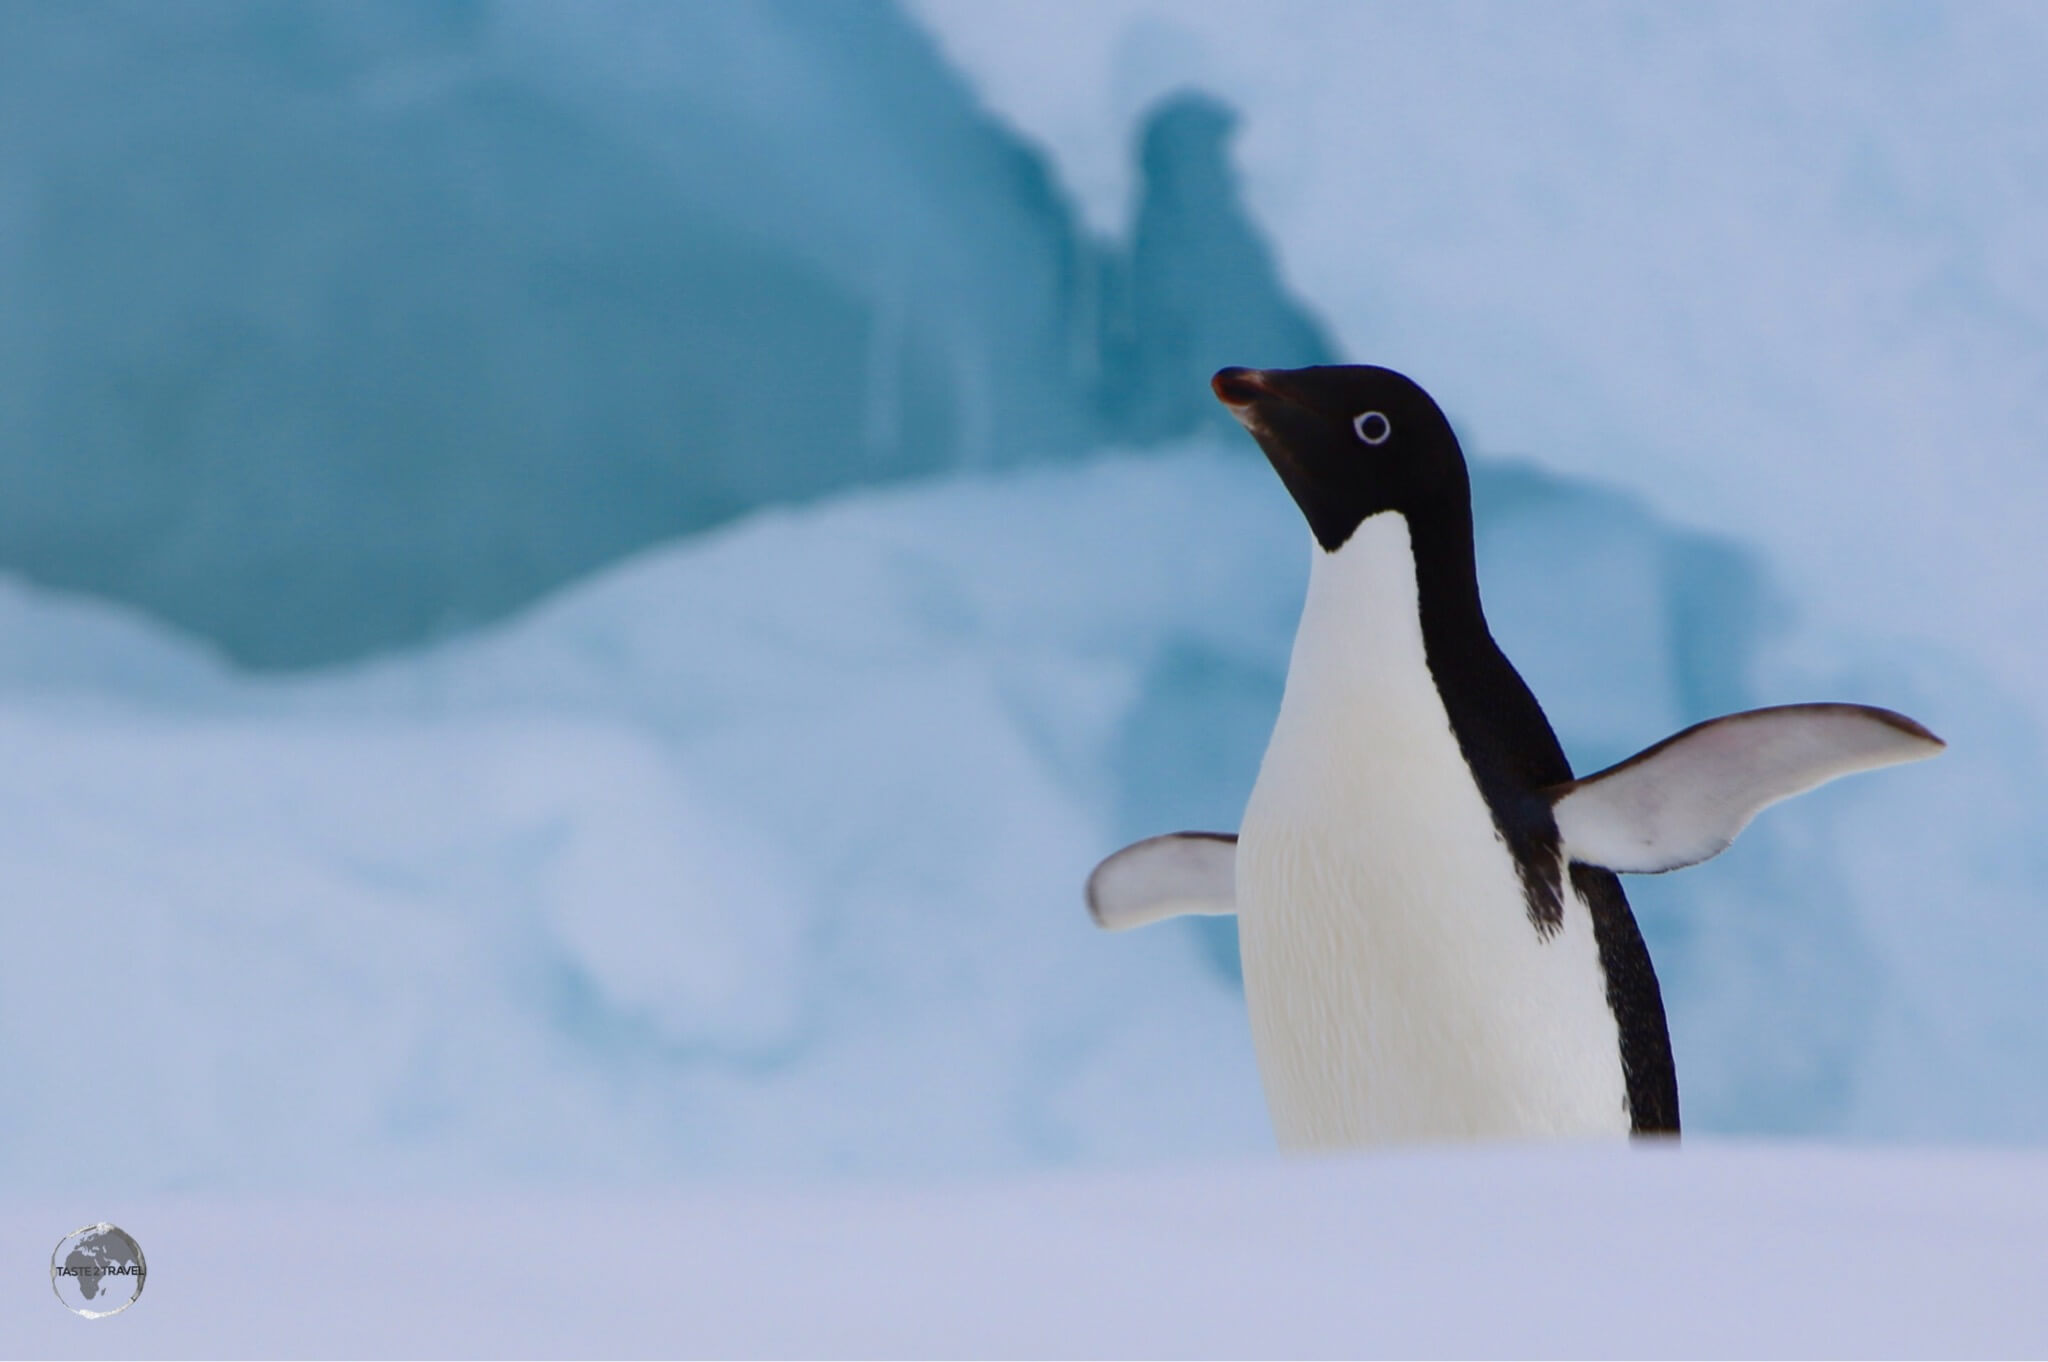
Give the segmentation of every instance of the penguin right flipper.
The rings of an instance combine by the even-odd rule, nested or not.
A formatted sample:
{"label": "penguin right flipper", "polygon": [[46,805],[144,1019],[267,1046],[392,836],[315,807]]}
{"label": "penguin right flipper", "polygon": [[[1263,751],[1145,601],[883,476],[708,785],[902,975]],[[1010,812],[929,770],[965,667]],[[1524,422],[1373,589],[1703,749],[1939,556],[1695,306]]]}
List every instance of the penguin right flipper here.
{"label": "penguin right flipper", "polygon": [[1087,881],[1086,898],[1091,917],[1099,927],[1117,932],[1181,915],[1227,915],[1235,913],[1235,857],[1237,838],[1234,834],[1186,832],[1149,838],[1116,852],[1097,866]]}
{"label": "penguin right flipper", "polygon": [[1701,862],[1724,850],[1755,815],[1769,805],[1851,772],[1932,757],[1946,744],[1912,719],[1888,710],[1852,704],[1803,704],[1747,711],[1698,724],[1603,772],[1547,790],[1565,853],[1570,860],[1621,872],[1659,873]]}

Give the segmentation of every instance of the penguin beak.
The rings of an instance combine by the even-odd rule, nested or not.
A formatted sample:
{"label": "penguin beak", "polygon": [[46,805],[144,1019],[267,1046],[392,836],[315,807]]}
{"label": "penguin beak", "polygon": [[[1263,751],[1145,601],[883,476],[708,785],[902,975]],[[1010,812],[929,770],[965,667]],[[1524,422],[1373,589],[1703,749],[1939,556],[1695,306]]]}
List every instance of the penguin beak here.
{"label": "penguin beak", "polygon": [[1212,378],[1212,389],[1240,423],[1252,430],[1254,423],[1254,407],[1260,401],[1278,396],[1271,385],[1269,375],[1264,371],[1240,367],[1229,367],[1218,371]]}
{"label": "penguin beak", "polygon": [[1230,367],[1218,371],[1211,379],[1212,389],[1239,422],[1256,438],[1270,431],[1278,417],[1286,425],[1285,412],[1303,406],[1288,371],[1263,370],[1240,367]]}
{"label": "penguin beak", "polygon": [[1311,478],[1294,445],[1301,443],[1301,426],[1308,413],[1294,397],[1287,372],[1231,367],[1216,372],[1211,381],[1213,391],[1260,446],[1291,491]]}

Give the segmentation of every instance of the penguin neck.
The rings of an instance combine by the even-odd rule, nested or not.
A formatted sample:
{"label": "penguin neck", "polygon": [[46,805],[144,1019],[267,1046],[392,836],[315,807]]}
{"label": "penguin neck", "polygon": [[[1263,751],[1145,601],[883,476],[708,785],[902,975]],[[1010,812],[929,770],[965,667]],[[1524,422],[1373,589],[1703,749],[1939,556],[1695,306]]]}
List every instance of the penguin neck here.
{"label": "penguin neck", "polygon": [[1490,635],[1480,603],[1469,514],[1416,525],[1397,511],[1369,516],[1335,552],[1316,550],[1283,711],[1296,702],[1320,732],[1349,732],[1374,745],[1445,722],[1521,871],[1532,920],[1542,932],[1553,931],[1562,920],[1555,825],[1542,789],[1570,778],[1571,768],[1539,704]]}
{"label": "penguin neck", "polygon": [[1361,676],[1411,660],[1433,672],[1439,692],[1446,670],[1500,658],[1485,621],[1477,585],[1470,517],[1461,523],[1415,523],[1399,511],[1385,511],[1366,518],[1335,551],[1314,550],[1304,624],[1300,638],[1316,640],[1330,652],[1313,671],[1350,686]]}

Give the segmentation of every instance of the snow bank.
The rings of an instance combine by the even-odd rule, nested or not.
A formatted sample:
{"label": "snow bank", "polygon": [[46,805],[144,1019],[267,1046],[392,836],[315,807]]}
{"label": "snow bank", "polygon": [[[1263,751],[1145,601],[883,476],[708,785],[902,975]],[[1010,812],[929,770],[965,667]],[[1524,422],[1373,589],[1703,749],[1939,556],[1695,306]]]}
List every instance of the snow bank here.
{"label": "snow bank", "polygon": [[[859,495],[650,553],[491,632],[429,652],[290,681],[251,679],[110,608],[11,589],[0,595],[0,884],[9,948],[0,958],[0,1169],[10,1179],[108,1189],[623,1183],[701,1173],[924,1174],[1227,1153],[1268,1147],[1226,922],[1184,923],[1112,938],[1087,925],[1078,888],[1095,859],[1131,837],[1181,826],[1233,828],[1276,705],[1308,553],[1297,515],[1268,470],[1247,455],[1197,451]],[[2048,1123],[2033,1077],[2048,1046],[2034,988],[2048,955],[2023,758],[1980,741],[1995,694],[1768,617],[1769,580],[1730,547],[1669,530],[1621,499],[1490,464],[1480,471],[1484,570],[1497,627],[1587,768],[1721,708],[1826,695],[1898,704],[1958,742],[1937,764],[1870,776],[1773,811],[1713,865],[1635,886],[1666,984],[1691,1128],[1964,1137],[2039,1136]],[[118,1111],[135,1138],[118,1166],[72,1160],[79,1112]],[[121,1044],[86,1043],[63,1028],[80,1016],[118,1025]]]}

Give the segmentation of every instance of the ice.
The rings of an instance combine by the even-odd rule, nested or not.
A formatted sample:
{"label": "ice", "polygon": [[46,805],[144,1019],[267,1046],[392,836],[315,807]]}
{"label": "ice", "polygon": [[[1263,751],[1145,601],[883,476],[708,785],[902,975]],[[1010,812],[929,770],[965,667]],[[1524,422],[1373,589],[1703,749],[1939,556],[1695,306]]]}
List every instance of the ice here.
{"label": "ice", "polygon": [[[2034,1141],[2048,1134],[2043,728],[2039,652],[2036,280],[2024,163],[2030,23],[1987,8],[1916,33],[1819,10],[1764,57],[1732,20],[1470,26],[1456,11],[1349,10],[1202,39],[1222,7],[1112,32],[1121,9],[1039,24],[1081,74],[1052,114],[1013,98],[1046,49],[932,3],[977,78],[971,89],[893,9],[839,5],[215,4],[0,9],[0,612],[0,1074],[0,1177],[58,1187],[147,1192],[657,1183],[696,1175],[921,1176],[1243,1154],[1268,1147],[1227,922],[1188,922],[1112,939],[1089,929],[1077,894],[1096,858],[1140,835],[1235,825],[1278,700],[1308,550],[1299,517],[1201,383],[1216,362],[1299,363],[1331,352],[1294,293],[1312,294],[1355,354],[1412,368],[1444,399],[1474,455],[1482,577],[1494,626],[1586,771],[1728,709],[1819,698],[1890,704],[1950,739],[1939,761],[1848,781],[1769,812],[1715,863],[1630,885],[1664,981],[1692,1131]],[[78,1122],[115,1111],[131,1137],[116,1163],[76,1159]],[[1086,202],[1077,212],[1048,160],[976,99],[1043,133]],[[1175,87],[1197,68],[1240,107]]]}
{"label": "ice", "polygon": [[[703,1174],[926,1175],[1268,1149],[1227,921],[1185,922],[1113,937],[1088,925],[1079,888],[1094,860],[1130,838],[1183,826],[1234,829],[1277,702],[1310,542],[1276,478],[1245,449],[1196,448],[851,495],[650,551],[489,631],[424,652],[287,680],[230,673],[160,627],[13,586],[0,700],[0,882],[11,947],[0,960],[0,1063],[18,1082],[0,1144],[5,1176],[128,1188],[615,1182]],[[1915,668],[1752,603],[1774,595],[1767,574],[1731,546],[1668,527],[1627,499],[1490,461],[1478,467],[1482,563],[1495,625],[1587,770],[1722,707],[1839,694],[1916,711],[1956,743],[1937,763],[1871,775],[1772,810],[1709,866],[1631,883],[1665,981],[1691,1129],[1929,1137],[2039,1137],[2048,1119],[2027,1078],[2047,1047],[2031,984],[2048,958],[2030,757],[1989,744],[1995,714],[1930,710]],[[69,1162],[78,1113],[118,1108],[134,1138],[118,1168]],[[78,1019],[116,1028],[119,1044],[72,1036]],[[1576,530],[1574,553],[1538,552],[1556,526]]]}
{"label": "ice", "polygon": [[258,666],[325,663],[461,632],[650,543],[727,520],[752,507],[950,469],[997,467],[1222,428],[1205,376],[1239,355],[1303,364],[1331,356],[1318,328],[1280,289],[1272,261],[1235,200],[1221,106],[1188,101],[1164,110],[1141,139],[1146,208],[1128,245],[1083,228],[1037,150],[988,116],[919,30],[890,5],[312,0],[287,11],[245,0],[144,1],[95,7],[29,4],[0,7],[0,567],[140,605]]}
{"label": "ice", "polygon": [[[716,1168],[780,1172],[992,1168],[1131,1150],[1185,1132],[1235,1148],[1263,1140],[1239,1004],[1185,945],[1135,953],[1104,950],[1077,903],[1080,877],[1109,835],[1097,825],[1101,750],[1134,686],[1128,635],[1178,567],[1107,570],[1074,542],[1141,566],[1116,530],[1135,501],[1194,507],[1236,494],[1245,466],[1213,458],[1165,496],[1123,464],[1061,480],[944,487],[804,515],[765,515],[740,531],[642,559],[503,631],[449,649],[293,684],[218,675],[182,702],[135,660],[168,658],[164,673],[209,675],[204,659],[132,622],[117,645],[102,609],[50,602],[19,612],[21,657],[64,656],[74,633],[96,643],[74,670],[12,676],[0,709],[0,901],[9,905],[11,948],[0,965],[0,1049],[33,1101],[9,1110],[5,1165],[107,1185],[105,1168],[62,1170],[77,1113],[117,1103],[131,1130],[148,1133],[112,1180],[122,1185],[331,1185],[411,1179],[606,1179]],[[76,1015],[109,1018],[128,1038],[85,1061],[51,1032]]]}
{"label": "ice", "polygon": [[1668,519],[1751,545],[1797,602],[1864,637],[1925,640],[1976,664],[2048,724],[2041,686],[2048,604],[2038,528],[2048,507],[2048,248],[2048,180],[2022,172],[2048,154],[2048,13],[2031,4],[1776,7],[1735,3],[1640,14],[1599,4],[1404,6],[1277,0],[1254,16],[1228,1],[1064,0],[1024,7],[918,0],[913,5],[994,109],[1046,146],[1093,220],[1120,224],[1131,212],[1132,176],[1114,150],[1153,98],[1193,81],[1239,110],[1247,196],[1296,293],[1318,309],[1350,359],[1393,365],[1425,383],[1479,446],[1632,492]]}
{"label": "ice", "polygon": [[803,995],[800,900],[780,879],[773,849],[680,785],[671,764],[645,742],[601,727],[522,733],[516,741],[496,745],[477,785],[492,796],[494,817],[533,831],[537,854],[525,866],[540,925],[558,944],[565,967],[595,984],[604,1002],[626,1023],[644,1022],[661,1043],[744,1053],[774,1053],[795,1041]]}
{"label": "ice", "polygon": [[[1737,706],[1832,696],[1889,702],[1932,723],[1953,745],[1937,764],[1819,792],[1792,819],[1828,819],[1825,835],[1760,824],[1715,871],[1633,884],[1670,988],[1690,1109],[1714,1114],[1772,1069],[1776,1094],[1744,1118],[1931,1133],[1968,1105],[1979,1132],[2019,1135],[2040,1123],[2033,1084],[1984,1084],[1991,1068],[2039,1043],[2044,1016],[2016,983],[2048,885],[2034,827],[2046,802],[2048,582],[2040,548],[2048,409],[2048,183],[2015,172],[2041,159],[2048,27],[2027,4],[1784,9],[1733,4],[1646,16],[1595,5],[1409,7],[1279,2],[1250,17],[1241,5],[1110,0],[1020,8],[921,0],[912,5],[996,111],[1045,145],[1093,222],[1127,222],[1136,194],[1119,139],[1157,99],[1194,83],[1237,108],[1247,196],[1296,293],[1314,302],[1350,357],[1410,371],[1443,401],[1471,449],[1530,460],[1575,495],[1495,525],[1482,571],[1498,629],[1585,767],[1627,754],[1643,735]],[[1659,551],[1610,494],[1623,493],[1665,525],[1703,533]],[[1711,973],[1733,990],[1747,970],[1749,994],[1700,1008],[1695,991]],[[1877,1032],[1893,1060],[1880,1062],[1851,1037]]]}

